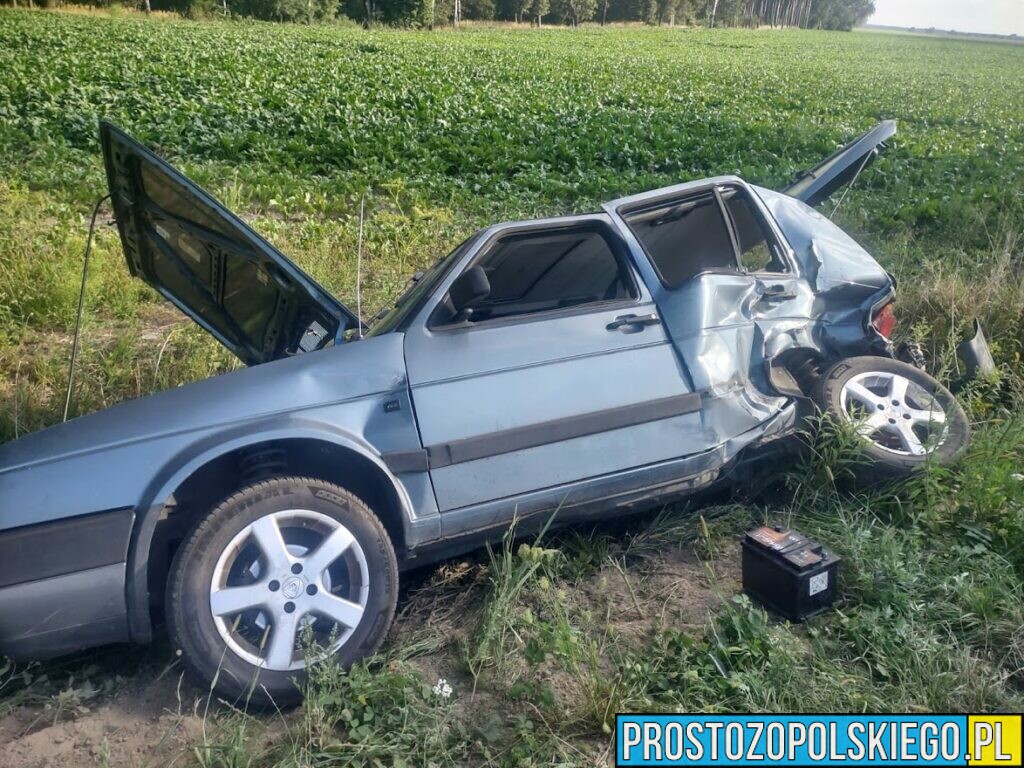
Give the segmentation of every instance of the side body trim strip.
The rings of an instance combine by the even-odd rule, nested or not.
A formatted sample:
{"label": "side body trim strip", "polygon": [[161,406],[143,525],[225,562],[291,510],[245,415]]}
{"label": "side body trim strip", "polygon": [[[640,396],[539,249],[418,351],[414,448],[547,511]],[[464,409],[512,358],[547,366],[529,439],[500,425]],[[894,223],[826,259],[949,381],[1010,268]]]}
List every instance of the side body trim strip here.
{"label": "side body trim strip", "polygon": [[388,469],[396,474],[422,472],[429,470],[428,455],[424,448],[405,451],[396,451],[384,453],[381,457]]}
{"label": "side body trim strip", "polygon": [[498,431],[490,434],[466,438],[446,443],[426,447],[430,469],[436,469],[553,443],[673,417],[699,411],[701,407],[701,396],[697,392],[680,395],[558,419],[538,424]]}
{"label": "side body trim strip", "polygon": [[132,509],[120,509],[24,526],[0,532],[0,587],[82,571],[125,561],[133,516]]}

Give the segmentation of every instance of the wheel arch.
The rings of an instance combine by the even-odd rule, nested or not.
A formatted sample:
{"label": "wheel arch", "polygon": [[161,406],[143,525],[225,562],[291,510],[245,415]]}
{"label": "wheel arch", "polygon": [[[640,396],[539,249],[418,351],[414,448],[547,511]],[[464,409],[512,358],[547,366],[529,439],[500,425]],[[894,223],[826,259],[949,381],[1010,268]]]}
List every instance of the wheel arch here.
{"label": "wheel arch", "polygon": [[788,347],[767,360],[768,378],[773,388],[781,394],[801,398],[809,398],[815,380],[829,363],[829,359],[820,349],[804,346]]}
{"label": "wheel arch", "polygon": [[126,571],[126,595],[131,639],[146,642],[152,637],[151,608],[161,606],[170,560],[185,533],[227,495],[250,482],[283,473],[310,476],[338,484],[363,499],[381,519],[399,555],[403,551],[414,512],[406,490],[384,464],[376,450],[359,437],[321,424],[293,424],[259,429],[235,430],[206,439],[178,454],[156,473],[138,509],[130,541]]}

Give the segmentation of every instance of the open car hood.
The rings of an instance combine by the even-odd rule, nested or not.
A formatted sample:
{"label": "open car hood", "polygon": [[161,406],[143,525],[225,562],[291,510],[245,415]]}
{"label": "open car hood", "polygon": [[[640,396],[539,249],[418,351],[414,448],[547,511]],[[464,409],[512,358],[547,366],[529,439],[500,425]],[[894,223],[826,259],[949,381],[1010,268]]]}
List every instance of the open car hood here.
{"label": "open car hood", "polygon": [[888,120],[878,124],[852,142],[843,147],[818,165],[798,175],[794,183],[780,191],[811,206],[819,204],[828,198],[838,189],[849,183],[865,168],[873,161],[884,147],[884,143],[896,133],[897,127],[896,121]]}
{"label": "open car hood", "polygon": [[215,199],[145,147],[113,125],[103,122],[99,128],[111,199],[129,269],[182,310],[248,365],[252,365],[318,349],[337,341],[345,330],[358,327],[358,317]]}

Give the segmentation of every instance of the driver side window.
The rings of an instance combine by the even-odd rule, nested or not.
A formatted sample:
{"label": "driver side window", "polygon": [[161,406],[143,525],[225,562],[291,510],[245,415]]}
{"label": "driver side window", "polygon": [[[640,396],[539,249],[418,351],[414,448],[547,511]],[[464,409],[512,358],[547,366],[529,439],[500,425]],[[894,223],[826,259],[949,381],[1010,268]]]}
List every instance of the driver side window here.
{"label": "driver side window", "polygon": [[616,255],[606,234],[601,227],[588,226],[556,229],[507,235],[492,243],[461,276],[460,280],[476,271],[470,299],[462,298],[466,291],[454,285],[444,303],[445,309],[441,322],[480,322],[521,316],[605,302],[636,298],[636,292],[623,259]]}

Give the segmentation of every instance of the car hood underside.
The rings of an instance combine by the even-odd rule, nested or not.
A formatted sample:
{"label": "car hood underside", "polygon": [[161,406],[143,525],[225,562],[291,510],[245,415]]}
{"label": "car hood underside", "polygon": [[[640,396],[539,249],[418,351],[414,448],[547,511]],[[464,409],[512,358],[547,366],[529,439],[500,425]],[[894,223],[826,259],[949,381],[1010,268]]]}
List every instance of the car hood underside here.
{"label": "car hood underside", "polygon": [[129,269],[196,321],[249,366],[321,348],[341,340],[344,331],[358,327],[358,317],[210,195],[135,140],[112,125],[102,123],[101,140],[113,207]]}

